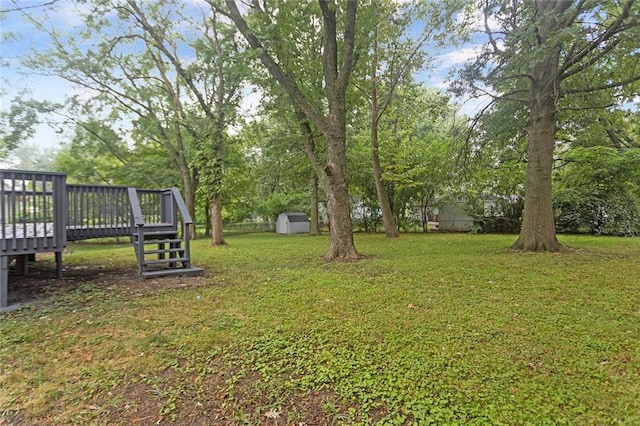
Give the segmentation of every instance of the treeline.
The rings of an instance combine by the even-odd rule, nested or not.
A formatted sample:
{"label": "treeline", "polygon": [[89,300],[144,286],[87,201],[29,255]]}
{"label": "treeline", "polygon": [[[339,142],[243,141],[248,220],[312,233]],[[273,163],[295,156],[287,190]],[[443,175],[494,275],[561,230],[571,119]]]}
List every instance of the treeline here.
{"label": "treeline", "polygon": [[[68,173],[70,181],[151,187],[180,185],[190,210],[215,244],[224,244],[223,223],[275,218],[283,211],[306,211],[312,219],[312,233],[318,233],[323,217],[330,223],[331,242],[326,258],[359,258],[352,239],[354,221],[364,230],[382,230],[392,238],[411,226],[426,229],[431,209],[450,198],[463,198],[483,231],[520,232],[513,249],[559,251],[556,231],[622,235],[640,235],[640,127],[638,113],[640,66],[636,40],[640,39],[640,8],[634,0],[599,2],[486,0],[476,3],[455,0],[410,2],[383,0],[369,2],[259,1],[250,4],[213,0],[204,2],[111,0],[90,2],[74,10],[78,24],[61,29],[52,18],[72,4],[57,1],[40,12],[16,10],[51,47],[31,51],[21,61],[32,72],[59,77],[81,88],[60,105],[35,100],[21,92],[2,113],[2,155],[20,157],[20,145],[37,123],[55,116],[69,136],[49,167]],[[471,52],[464,65],[451,70],[446,91],[426,84],[442,57]],[[479,105],[477,114],[464,115],[459,107],[462,101]],[[493,201],[490,212],[484,206],[487,198]],[[23,160],[37,164],[33,155]]]}

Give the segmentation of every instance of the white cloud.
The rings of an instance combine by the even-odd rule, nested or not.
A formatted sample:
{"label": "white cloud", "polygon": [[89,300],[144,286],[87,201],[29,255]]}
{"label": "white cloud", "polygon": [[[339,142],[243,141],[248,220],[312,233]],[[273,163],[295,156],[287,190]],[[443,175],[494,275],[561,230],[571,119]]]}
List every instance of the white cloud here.
{"label": "white cloud", "polygon": [[478,56],[481,49],[481,45],[473,45],[456,50],[445,53],[436,57],[435,62],[435,66],[439,68],[449,68],[460,65]]}

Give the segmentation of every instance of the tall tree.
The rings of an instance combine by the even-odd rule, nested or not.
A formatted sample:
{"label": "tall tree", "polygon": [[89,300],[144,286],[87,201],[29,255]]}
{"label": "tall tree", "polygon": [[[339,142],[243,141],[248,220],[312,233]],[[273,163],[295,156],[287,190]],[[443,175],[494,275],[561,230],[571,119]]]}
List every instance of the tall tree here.
{"label": "tall tree", "polygon": [[554,150],[559,130],[576,111],[590,109],[619,108],[638,95],[638,82],[640,78],[640,59],[637,54],[637,41],[640,37],[640,6],[636,0],[619,0],[607,2],[559,0],[533,0],[525,2],[514,2],[506,0],[483,0],[480,5],[482,25],[487,41],[481,53],[475,61],[463,71],[461,81],[469,82],[473,92],[492,96],[496,102],[518,102],[528,113],[527,133],[528,141],[524,212],[521,233],[511,249],[530,251],[557,251],[562,248],[556,236],[552,202],[552,172],[554,161]]}
{"label": "tall tree", "polygon": [[[338,4],[334,1],[318,0],[319,12],[303,25],[299,22],[294,26],[289,27],[296,34],[303,28],[314,33],[320,27],[323,41],[322,60],[322,70],[325,87],[324,99],[318,99],[316,91],[304,91],[303,82],[297,79],[292,71],[287,72],[276,59],[268,43],[276,43],[277,40],[267,38],[270,34],[258,33],[256,26],[251,27],[233,0],[225,0],[226,8],[210,0],[215,9],[223,12],[231,19],[268,71],[289,96],[294,104],[322,133],[325,141],[327,158],[324,168],[330,219],[331,243],[325,258],[329,260],[339,259],[352,260],[361,258],[354,245],[348,192],[348,179],[346,149],[347,102],[346,95],[355,60],[356,14],[358,5],[357,1],[348,1],[343,4]],[[275,25],[279,12],[287,8],[287,2],[279,2],[277,7],[264,1],[264,8],[258,2],[254,2],[249,14]],[[288,38],[294,43],[295,37],[293,32],[288,33]],[[339,16],[344,16],[344,20],[340,21]],[[326,112],[322,102],[326,102]],[[304,7],[312,7],[308,4]]]}
{"label": "tall tree", "polygon": [[[121,120],[125,118],[131,121],[134,128],[133,137],[143,137],[146,141],[163,147],[173,163],[173,167],[180,171],[185,200],[192,214],[193,210],[196,179],[188,165],[182,129],[177,133],[179,117],[173,105],[174,93],[181,93],[182,81],[167,77],[168,71],[163,61],[161,69],[156,67],[160,62],[158,49],[149,42],[149,38],[136,22],[129,20],[131,14],[118,14],[115,22],[106,18],[115,8],[123,7],[125,3],[103,2],[95,3],[90,14],[82,16],[84,25],[71,34],[64,34],[54,28],[48,28],[46,22],[33,21],[39,30],[50,37],[53,48],[46,51],[32,52],[25,62],[31,68],[39,73],[58,76],[85,89],[85,98],[72,98],[68,103],[78,116],[87,114],[99,117],[102,110],[110,119]],[[119,26],[118,31],[114,31],[113,26]]]}
{"label": "tall tree", "polygon": [[[91,1],[92,9],[82,16],[83,25],[71,34],[61,34],[55,29],[47,28],[45,22],[33,22],[48,35],[55,46],[51,51],[33,53],[28,65],[41,72],[54,74],[89,90],[91,100],[82,102],[82,108],[100,111],[111,119],[132,122],[131,137],[162,146],[180,174],[187,207],[194,217],[196,191],[201,172],[206,184],[217,183],[221,180],[224,132],[238,101],[238,92],[240,60],[234,56],[236,44],[232,31],[225,31],[222,27],[231,28],[194,6],[185,8],[182,2],[167,0],[141,3],[130,0]],[[218,185],[210,185],[207,195],[212,194],[212,205],[216,213],[214,243],[224,243]],[[196,152],[209,160],[196,161]]]}
{"label": "tall tree", "polygon": [[[357,87],[362,91],[369,107],[369,138],[374,181],[386,236],[392,238],[398,237],[399,233],[395,222],[388,190],[383,180],[383,172],[380,157],[380,147],[379,134],[381,121],[394,99],[394,94],[398,86],[404,83],[411,83],[412,73],[418,70],[424,71],[430,61],[424,48],[429,41],[434,46],[446,28],[450,27],[451,16],[455,8],[455,2],[422,2],[408,3],[390,0],[375,0],[367,11],[371,14],[366,21],[371,27],[369,54],[366,59],[359,62],[365,67],[366,81],[357,83]],[[415,27],[421,20],[424,24],[422,32],[414,35]]]}

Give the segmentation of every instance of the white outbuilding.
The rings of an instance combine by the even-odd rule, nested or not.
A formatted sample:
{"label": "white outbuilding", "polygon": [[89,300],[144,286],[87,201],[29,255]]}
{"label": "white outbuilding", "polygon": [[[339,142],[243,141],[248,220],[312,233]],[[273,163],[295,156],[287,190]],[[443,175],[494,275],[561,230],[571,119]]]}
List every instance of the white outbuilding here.
{"label": "white outbuilding", "polygon": [[281,234],[310,233],[310,222],[306,214],[301,212],[288,212],[286,213],[281,213],[278,217],[276,224],[276,233]]}

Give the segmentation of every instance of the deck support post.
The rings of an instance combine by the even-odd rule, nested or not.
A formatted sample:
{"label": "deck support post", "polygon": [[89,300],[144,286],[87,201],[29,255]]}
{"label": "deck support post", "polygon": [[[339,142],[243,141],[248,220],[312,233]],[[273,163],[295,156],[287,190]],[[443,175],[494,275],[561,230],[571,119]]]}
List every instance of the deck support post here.
{"label": "deck support post", "polygon": [[0,256],[0,312],[9,312],[17,309],[21,306],[18,303],[10,305],[8,303],[8,274],[9,256]]}
{"label": "deck support post", "polygon": [[9,256],[0,256],[0,264],[1,262],[0,271],[0,309],[5,308],[8,304],[8,264]]}
{"label": "deck support post", "polygon": [[56,267],[56,275],[57,279],[62,279],[63,277],[63,269],[62,252],[60,251],[56,251],[55,253]]}
{"label": "deck support post", "polygon": [[15,274],[20,276],[24,276],[28,275],[28,255],[26,254],[15,255]]}

